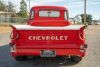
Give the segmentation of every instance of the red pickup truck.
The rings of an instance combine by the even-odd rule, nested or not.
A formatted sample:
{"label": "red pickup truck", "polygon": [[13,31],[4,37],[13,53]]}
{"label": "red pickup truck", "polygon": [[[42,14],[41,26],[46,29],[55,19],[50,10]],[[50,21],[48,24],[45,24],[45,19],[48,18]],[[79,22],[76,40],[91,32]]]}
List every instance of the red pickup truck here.
{"label": "red pickup truck", "polygon": [[17,60],[22,60],[29,56],[34,56],[47,57],[51,57],[62,56],[67,57],[74,60],[79,61],[85,56],[87,46],[85,40],[85,35],[84,31],[85,27],[84,25],[72,25],[71,22],[68,21],[68,10],[66,8],[58,6],[36,6],[32,8],[30,12],[30,17],[27,23],[27,25],[11,25],[12,29],[11,38],[10,47],[11,45],[11,53],[13,57]]}

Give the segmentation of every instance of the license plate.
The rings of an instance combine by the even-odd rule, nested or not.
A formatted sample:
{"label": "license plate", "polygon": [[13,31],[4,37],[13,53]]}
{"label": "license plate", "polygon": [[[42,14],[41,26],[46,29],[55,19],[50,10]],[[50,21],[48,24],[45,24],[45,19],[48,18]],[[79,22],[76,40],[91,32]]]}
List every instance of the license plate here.
{"label": "license plate", "polygon": [[41,57],[55,57],[56,56],[56,52],[53,50],[41,50]]}

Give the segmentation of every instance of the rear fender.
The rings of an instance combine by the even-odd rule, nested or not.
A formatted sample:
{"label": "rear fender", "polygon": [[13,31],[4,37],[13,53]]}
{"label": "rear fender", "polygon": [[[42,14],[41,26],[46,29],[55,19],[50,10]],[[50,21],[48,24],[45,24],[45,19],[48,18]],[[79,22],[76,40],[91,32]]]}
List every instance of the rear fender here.
{"label": "rear fender", "polygon": [[15,27],[11,25],[12,29],[12,31],[10,35],[10,38],[16,40],[14,39],[18,39],[19,35]]}
{"label": "rear fender", "polygon": [[11,42],[10,43],[11,45],[12,43],[12,45],[17,43],[17,39],[19,38],[19,35],[15,27],[11,25],[10,26],[12,27],[12,31],[10,35]]}
{"label": "rear fender", "polygon": [[79,33],[79,38],[82,44],[87,44],[85,43],[86,37],[84,30],[86,27],[87,26],[84,26],[80,28]]}
{"label": "rear fender", "polygon": [[80,28],[80,31],[84,31],[82,30],[86,29],[86,26],[84,26]]}

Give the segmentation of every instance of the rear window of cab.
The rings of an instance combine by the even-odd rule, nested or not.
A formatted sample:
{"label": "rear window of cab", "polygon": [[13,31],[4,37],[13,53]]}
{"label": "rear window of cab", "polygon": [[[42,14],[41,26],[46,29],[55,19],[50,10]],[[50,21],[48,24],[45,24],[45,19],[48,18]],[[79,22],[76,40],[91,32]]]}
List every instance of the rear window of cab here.
{"label": "rear window of cab", "polygon": [[60,11],[52,10],[40,10],[39,12],[39,16],[42,17],[60,17]]}

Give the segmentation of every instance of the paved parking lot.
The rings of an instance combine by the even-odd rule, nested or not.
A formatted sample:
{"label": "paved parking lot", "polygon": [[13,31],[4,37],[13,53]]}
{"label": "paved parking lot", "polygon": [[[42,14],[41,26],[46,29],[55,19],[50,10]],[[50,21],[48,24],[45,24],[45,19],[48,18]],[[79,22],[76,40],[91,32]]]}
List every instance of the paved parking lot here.
{"label": "paved parking lot", "polygon": [[85,56],[81,62],[77,63],[69,61],[67,61],[63,58],[58,57],[56,58],[39,58],[39,57],[31,59],[32,60],[22,61],[23,62],[16,61],[14,60],[10,53],[10,47],[8,46],[9,40],[10,42],[9,37],[9,33],[4,33],[0,34],[0,67],[100,67],[100,25],[96,25],[98,26],[89,26],[86,30],[86,34],[88,47],[86,56]]}

